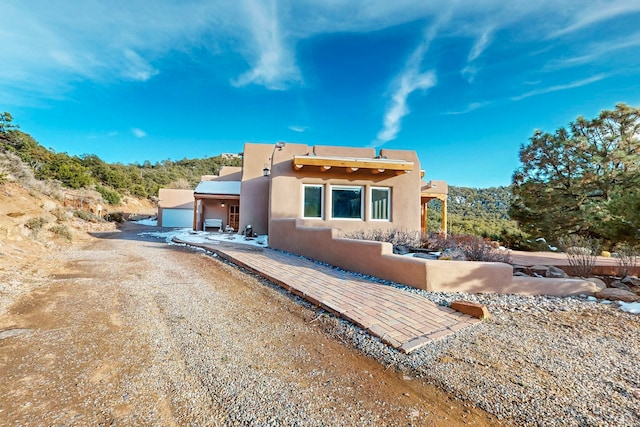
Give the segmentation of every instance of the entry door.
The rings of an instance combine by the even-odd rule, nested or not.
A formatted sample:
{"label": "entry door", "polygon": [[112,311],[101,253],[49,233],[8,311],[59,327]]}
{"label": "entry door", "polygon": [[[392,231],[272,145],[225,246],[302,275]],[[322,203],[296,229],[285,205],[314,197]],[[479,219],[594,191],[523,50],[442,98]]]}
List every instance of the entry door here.
{"label": "entry door", "polygon": [[233,228],[237,231],[239,227],[239,205],[229,205],[228,210],[228,220],[227,222],[229,226]]}

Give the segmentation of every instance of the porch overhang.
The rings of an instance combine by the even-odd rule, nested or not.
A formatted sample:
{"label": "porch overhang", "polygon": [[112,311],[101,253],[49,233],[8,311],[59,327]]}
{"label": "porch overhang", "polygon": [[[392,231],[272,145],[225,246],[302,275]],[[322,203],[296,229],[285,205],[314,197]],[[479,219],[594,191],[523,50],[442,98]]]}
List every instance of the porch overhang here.
{"label": "porch overhang", "polygon": [[432,200],[437,200],[441,201],[441,232],[447,234],[447,229],[448,217],[447,219],[448,209],[447,205],[448,197],[448,184],[444,181],[431,181],[427,183],[423,182],[421,188],[420,196],[421,206],[421,228],[424,233],[427,233],[428,229],[427,222],[428,224],[428,203]]}
{"label": "porch overhang", "polygon": [[414,163],[403,160],[399,160],[380,158],[333,157],[325,156],[310,156],[306,155],[302,156],[293,156],[292,165],[293,169],[297,171],[307,167],[318,167],[321,172],[327,172],[333,168],[342,170],[351,173],[361,170],[366,170],[374,174],[384,173],[388,171],[395,174],[408,173],[414,169]]}
{"label": "porch overhang", "polygon": [[194,197],[196,200],[199,199],[205,199],[226,200],[240,200],[240,196],[239,195],[217,194],[202,194],[194,193]]}

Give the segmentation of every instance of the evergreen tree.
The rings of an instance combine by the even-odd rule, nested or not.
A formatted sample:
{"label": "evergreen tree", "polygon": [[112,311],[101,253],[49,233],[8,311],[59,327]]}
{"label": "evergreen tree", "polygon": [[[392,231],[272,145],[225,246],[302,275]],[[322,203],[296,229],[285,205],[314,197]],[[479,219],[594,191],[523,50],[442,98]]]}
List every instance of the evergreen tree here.
{"label": "evergreen tree", "polygon": [[556,238],[568,234],[575,234],[602,239],[611,242],[637,239],[636,234],[640,224],[636,215],[631,217],[624,207],[636,200],[640,183],[640,110],[623,104],[617,104],[614,110],[602,111],[599,116],[591,120],[580,117],[566,127],[559,129],[553,134],[536,131],[528,143],[520,148],[521,167],[513,174],[513,199],[510,212],[512,217],[519,221],[525,231],[549,238]]}

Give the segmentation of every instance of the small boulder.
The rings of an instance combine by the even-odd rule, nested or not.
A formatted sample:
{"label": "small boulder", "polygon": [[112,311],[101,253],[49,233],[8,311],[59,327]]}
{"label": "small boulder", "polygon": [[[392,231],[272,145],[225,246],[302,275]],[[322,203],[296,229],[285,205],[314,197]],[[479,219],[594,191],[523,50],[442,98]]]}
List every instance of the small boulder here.
{"label": "small boulder", "polygon": [[544,276],[549,269],[549,266],[543,265],[535,265],[530,267],[530,271],[541,276]]}
{"label": "small boulder", "polygon": [[621,289],[627,291],[632,292],[631,288],[625,284],[620,281],[614,281],[610,283],[609,287],[614,288]]}
{"label": "small boulder", "polygon": [[622,289],[614,288],[607,288],[595,293],[594,296],[600,299],[605,299],[615,301],[632,302],[636,302],[640,301],[640,297],[634,293]]}
{"label": "small boulder", "polygon": [[550,278],[563,278],[567,277],[567,275],[564,270],[561,269],[557,267],[551,266],[550,266],[545,273],[545,277]]}
{"label": "small boulder", "polygon": [[479,319],[487,319],[490,315],[487,309],[484,305],[477,303],[467,301],[457,300],[451,303],[451,308],[462,313],[466,314]]}
{"label": "small boulder", "polygon": [[461,250],[457,249],[445,249],[441,254],[438,259],[443,260],[445,260],[466,261],[467,259],[465,255]]}
{"label": "small boulder", "polygon": [[640,278],[639,278],[635,276],[625,276],[620,282],[629,286],[640,286]]}
{"label": "small boulder", "polygon": [[597,287],[599,291],[607,288],[607,286],[605,282],[602,279],[594,277],[590,277],[592,278],[588,278],[587,281],[594,283]]}
{"label": "small boulder", "polygon": [[515,264],[512,265],[512,266],[514,273],[517,272],[526,272],[527,268],[527,267],[521,265]]}
{"label": "small boulder", "polygon": [[401,255],[403,255],[407,254],[411,252],[410,249],[405,246],[401,245],[394,245],[393,248],[393,253]]}
{"label": "small boulder", "polygon": [[525,273],[526,272],[520,271],[514,271],[513,276],[522,277],[531,277]]}

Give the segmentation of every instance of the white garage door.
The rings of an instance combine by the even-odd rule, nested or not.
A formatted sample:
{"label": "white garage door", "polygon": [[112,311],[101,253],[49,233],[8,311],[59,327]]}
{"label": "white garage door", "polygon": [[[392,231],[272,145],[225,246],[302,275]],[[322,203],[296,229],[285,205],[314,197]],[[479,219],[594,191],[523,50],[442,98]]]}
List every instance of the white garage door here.
{"label": "white garage door", "polygon": [[193,209],[163,209],[162,214],[162,222],[161,226],[164,227],[193,228]]}

